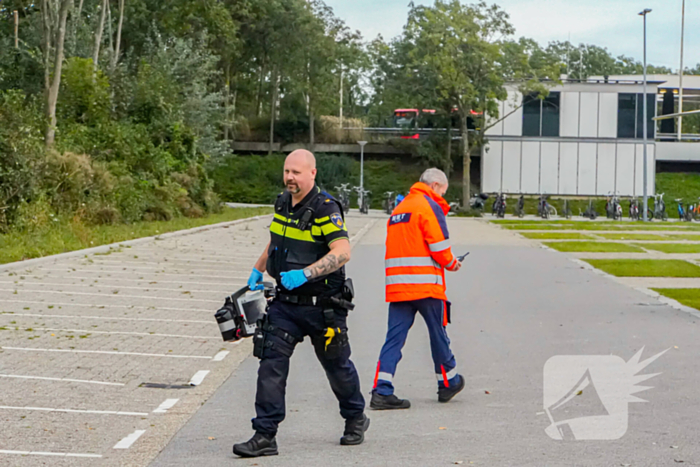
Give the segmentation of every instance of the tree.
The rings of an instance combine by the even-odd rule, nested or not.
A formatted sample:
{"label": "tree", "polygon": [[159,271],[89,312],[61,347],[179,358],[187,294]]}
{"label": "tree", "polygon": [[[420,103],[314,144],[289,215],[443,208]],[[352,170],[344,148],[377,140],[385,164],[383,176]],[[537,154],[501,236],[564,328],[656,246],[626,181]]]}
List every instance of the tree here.
{"label": "tree", "polygon": [[470,196],[470,173],[471,159],[468,120],[472,110],[486,111],[497,115],[497,101],[508,97],[504,86],[506,77],[501,71],[503,40],[513,34],[514,30],[508,21],[508,15],[497,6],[487,6],[484,2],[474,5],[464,5],[456,0],[437,0],[433,7],[411,5],[408,21],[404,31],[403,46],[408,48],[407,72],[410,80],[418,87],[432,90],[444,108],[456,108],[459,115],[462,144],[463,176],[462,190],[464,206],[468,203]]}
{"label": "tree", "polygon": [[[43,33],[45,72],[46,113],[48,121],[45,139],[47,147],[53,146],[55,141],[56,127],[56,108],[61,81],[61,76],[64,57],[64,48],[68,13],[73,0],[61,0],[54,6],[58,7],[58,11],[52,8],[50,0],[41,0],[41,6],[43,25]],[[53,60],[53,77],[51,73],[52,58]]]}

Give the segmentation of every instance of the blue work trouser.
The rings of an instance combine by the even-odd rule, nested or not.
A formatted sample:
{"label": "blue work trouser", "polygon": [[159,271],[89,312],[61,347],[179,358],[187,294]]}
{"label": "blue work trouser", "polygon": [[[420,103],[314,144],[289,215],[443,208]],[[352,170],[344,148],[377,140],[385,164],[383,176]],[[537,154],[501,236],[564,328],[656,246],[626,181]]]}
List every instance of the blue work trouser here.
{"label": "blue work trouser", "polygon": [[390,395],[394,393],[393,379],[398,363],[402,357],[401,350],[405,344],[408,333],[414,322],[417,311],[422,315],[428,328],[435,372],[439,388],[445,387],[457,382],[459,377],[457,373],[455,359],[450,349],[450,341],[447,335],[445,325],[445,301],[433,298],[428,298],[420,300],[390,303],[389,308],[388,328],[386,340],[381,352],[375,380],[375,391],[381,395]]}
{"label": "blue work trouser", "polygon": [[[341,416],[347,420],[359,419],[364,412],[365,402],[360,389],[359,376],[353,363],[350,359],[351,350],[349,344],[343,348],[338,358],[330,359],[326,357],[324,330],[327,327],[322,308],[317,306],[304,306],[277,301],[270,305],[268,312],[269,324],[295,337],[300,341],[306,336],[310,336],[316,355],[325,371],[331,387],[339,403]],[[257,416],[252,421],[253,429],[257,432],[273,436],[277,433],[278,425],[285,419],[285,402],[286,384],[289,371],[290,359],[295,347],[275,335],[267,335],[274,344],[271,348],[267,348],[259,366],[255,407]],[[335,315],[335,326],[347,332],[346,318],[348,313],[337,311]]]}

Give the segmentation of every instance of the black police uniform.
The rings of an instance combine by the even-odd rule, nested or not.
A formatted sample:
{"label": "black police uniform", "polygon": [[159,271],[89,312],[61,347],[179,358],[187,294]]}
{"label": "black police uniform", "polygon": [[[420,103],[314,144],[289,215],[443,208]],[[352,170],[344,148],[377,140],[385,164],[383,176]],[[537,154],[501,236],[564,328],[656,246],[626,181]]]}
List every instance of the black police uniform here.
{"label": "black police uniform", "polygon": [[341,415],[348,424],[363,417],[365,402],[361,393],[358,373],[350,357],[351,352],[347,337],[347,310],[331,302],[331,297],[340,297],[345,283],[344,267],[329,275],[312,280],[291,292],[282,286],[280,273],[305,268],[324,257],[330,250],[329,246],[335,241],[349,238],[340,205],[329,195],[315,186],[297,206],[293,206],[289,192],[280,195],[276,204],[274,218],[270,228],[271,238],[267,268],[268,273],[277,280],[277,296],[269,306],[267,320],[263,327],[265,335],[258,375],[256,402],[256,417],[252,422],[255,431],[269,437],[274,436],[285,417],[285,393],[290,361],[295,345],[309,335],[317,357],[325,371],[333,391],[339,402]]}

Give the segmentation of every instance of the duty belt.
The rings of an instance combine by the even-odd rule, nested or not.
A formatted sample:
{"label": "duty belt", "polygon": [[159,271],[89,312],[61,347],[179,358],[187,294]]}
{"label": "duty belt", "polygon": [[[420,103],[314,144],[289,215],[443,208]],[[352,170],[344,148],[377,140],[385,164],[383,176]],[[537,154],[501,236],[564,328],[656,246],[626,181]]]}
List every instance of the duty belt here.
{"label": "duty belt", "polygon": [[334,306],[349,310],[354,310],[354,304],[339,297],[321,297],[317,296],[295,295],[285,294],[278,291],[276,295],[276,299],[281,300],[279,301],[305,306]]}

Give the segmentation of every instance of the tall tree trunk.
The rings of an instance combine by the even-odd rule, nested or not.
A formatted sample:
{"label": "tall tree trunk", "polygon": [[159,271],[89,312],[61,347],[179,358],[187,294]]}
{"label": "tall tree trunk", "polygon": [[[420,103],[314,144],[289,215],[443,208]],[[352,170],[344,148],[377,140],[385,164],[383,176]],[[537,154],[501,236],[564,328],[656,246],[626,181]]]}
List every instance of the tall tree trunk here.
{"label": "tall tree trunk", "polygon": [[225,78],[226,81],[225,86],[225,99],[224,103],[225,109],[224,134],[224,141],[229,141],[230,115],[230,68],[232,67],[228,63],[226,67]]}
{"label": "tall tree trunk", "polygon": [[260,117],[262,109],[262,94],[264,79],[266,74],[265,63],[260,66],[260,71],[258,87],[256,102],[256,117]]}
{"label": "tall tree trunk", "polygon": [[93,79],[96,79],[101,44],[106,16],[106,12],[108,7],[108,0],[102,0],[102,9],[98,26],[95,36],[95,41],[93,53]]}
{"label": "tall tree trunk", "polygon": [[121,40],[122,31],[123,25],[125,4],[125,0],[119,0],[119,19],[117,31],[116,41],[111,66],[113,72],[118,63],[120,54]]}
{"label": "tall tree trunk", "polygon": [[446,170],[446,174],[449,178],[452,167],[452,120],[450,115],[448,114],[447,139],[446,162],[445,166]]}
{"label": "tall tree trunk", "polygon": [[58,28],[56,32],[55,45],[55,55],[53,76],[47,98],[47,113],[49,121],[46,134],[46,143],[47,147],[52,147],[55,141],[56,123],[56,107],[61,81],[62,67],[64,56],[64,48],[66,32],[66,26],[67,18],[71,3],[71,0],[61,0],[59,17],[58,18]]}
{"label": "tall tree trunk", "polygon": [[[42,46],[44,55],[44,88],[45,98],[47,102],[51,83],[50,82],[50,69],[51,59],[50,61],[52,38],[52,33],[49,0],[41,0],[41,12],[43,31],[43,42]],[[46,110],[48,117],[48,107],[47,105]]]}
{"label": "tall tree trunk", "polygon": [[462,186],[463,190],[463,206],[465,207],[469,206],[470,194],[470,169],[471,161],[469,143],[469,136],[467,122],[467,115],[466,112],[461,117],[462,152],[463,166],[463,182]]}
{"label": "tall tree trunk", "polygon": [[80,0],[77,12],[71,15],[71,37],[70,41],[74,49],[75,49],[77,30],[81,20],[82,11],[84,0]]}
{"label": "tall tree trunk", "polygon": [[311,101],[309,101],[309,118],[310,140],[310,145],[309,150],[313,152],[315,148],[315,116],[313,106]]}
{"label": "tall tree trunk", "polygon": [[272,70],[272,78],[271,82],[273,87],[272,92],[271,106],[270,113],[270,128],[269,149],[268,154],[271,155],[273,151],[274,137],[274,131],[275,125],[277,104],[279,83],[279,78],[276,66]]}

